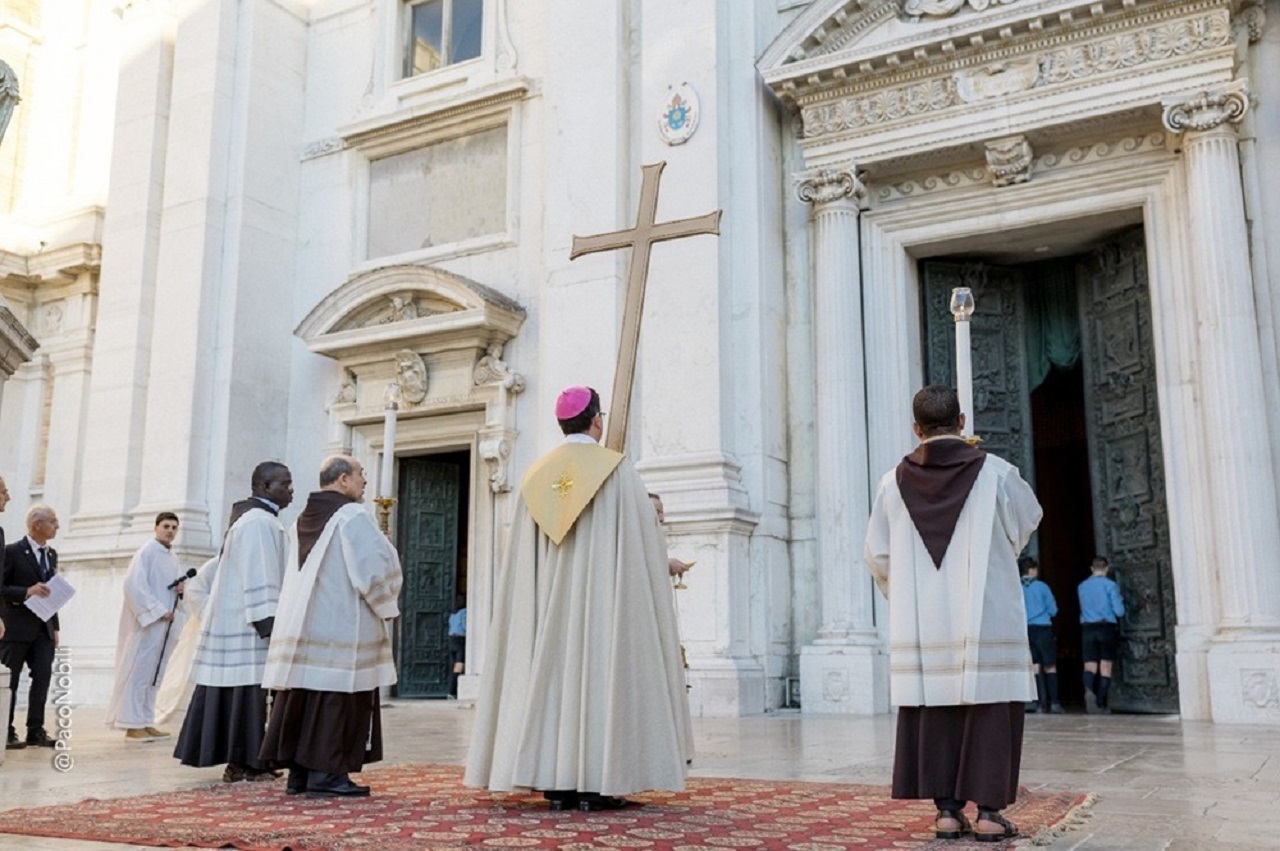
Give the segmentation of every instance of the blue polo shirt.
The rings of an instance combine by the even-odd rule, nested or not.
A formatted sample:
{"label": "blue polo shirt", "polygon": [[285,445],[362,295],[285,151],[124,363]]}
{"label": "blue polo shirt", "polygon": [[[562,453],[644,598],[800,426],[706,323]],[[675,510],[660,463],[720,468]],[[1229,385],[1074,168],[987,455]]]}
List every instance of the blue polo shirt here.
{"label": "blue polo shirt", "polygon": [[1116,623],[1117,619],[1125,615],[1125,608],[1117,584],[1112,580],[1104,576],[1094,575],[1080,584],[1078,590],[1081,613],[1081,623],[1096,623],[1101,622]]}
{"label": "blue polo shirt", "polygon": [[1053,617],[1058,613],[1057,605],[1051,590],[1044,581],[1023,577],[1022,581],[1024,600],[1028,625],[1050,626]]}
{"label": "blue polo shirt", "polygon": [[467,612],[466,608],[462,608],[450,615],[448,619],[448,634],[451,636],[466,636]]}

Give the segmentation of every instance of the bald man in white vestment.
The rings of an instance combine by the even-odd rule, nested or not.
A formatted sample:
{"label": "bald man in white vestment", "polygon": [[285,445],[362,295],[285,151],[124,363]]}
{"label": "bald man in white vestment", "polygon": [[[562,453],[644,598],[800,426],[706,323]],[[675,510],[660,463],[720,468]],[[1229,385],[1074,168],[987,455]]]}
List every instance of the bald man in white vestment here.
{"label": "bald man in white vestment", "polygon": [[322,464],[318,491],[312,493],[289,534],[289,552],[263,677],[263,687],[277,690],[260,756],[265,764],[289,768],[288,793],[320,797],[358,797],[370,794],[370,787],[354,783],[348,775],[383,757],[378,689],[397,682],[388,622],[399,615],[398,598],[403,578],[398,555],[361,501],[366,487],[363,468],[354,458],[333,455]]}
{"label": "bald man in white vestment", "polygon": [[542,791],[553,809],[605,810],[627,805],[622,795],[652,789],[681,790],[693,751],[688,705],[665,543],[643,481],[623,455],[598,445],[604,427],[598,393],[588,387],[571,387],[559,396],[555,411],[566,441],[539,461],[526,473],[504,562],[497,579],[476,718],[465,777],[466,784],[502,792],[525,788]]}
{"label": "bald man in white vestment", "polygon": [[[1012,464],[971,446],[961,435],[964,419],[955,390],[938,384],[923,388],[913,399],[914,432],[922,443],[879,482],[866,537],[866,558],[873,577],[889,601],[891,700],[899,709],[892,793],[894,798],[933,798],[938,811],[934,831],[939,839],[957,839],[970,832],[978,841],[1000,841],[1017,834],[1000,813],[1017,795],[1025,706],[1036,694],[1025,628],[1025,607],[1016,560],[1040,521],[1041,508],[1032,491]],[[977,803],[977,821],[971,825],[963,812],[968,800]]]}

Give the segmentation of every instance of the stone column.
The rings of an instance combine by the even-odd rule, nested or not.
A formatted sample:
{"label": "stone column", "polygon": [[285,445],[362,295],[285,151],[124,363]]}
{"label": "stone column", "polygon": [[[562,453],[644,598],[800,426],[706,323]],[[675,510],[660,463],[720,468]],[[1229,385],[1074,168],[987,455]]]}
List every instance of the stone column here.
{"label": "stone column", "polygon": [[801,651],[801,705],[808,712],[871,713],[888,710],[887,663],[874,623],[872,583],[863,560],[863,542],[869,510],[869,486],[859,244],[859,203],[865,192],[852,166],[808,172],[798,178],[799,199],[813,205],[811,254],[813,262],[815,348],[818,557],[822,607],[819,637]]}
{"label": "stone column", "polygon": [[1280,534],[1270,444],[1265,434],[1253,432],[1250,423],[1264,429],[1267,422],[1260,342],[1245,217],[1236,126],[1249,108],[1248,95],[1239,83],[1217,91],[1201,93],[1186,101],[1165,106],[1164,123],[1169,130],[1181,134],[1190,231],[1187,243],[1194,281],[1195,302],[1185,307],[1198,315],[1200,362],[1199,392],[1207,442],[1205,459],[1212,498],[1218,592],[1217,635],[1208,663],[1214,721],[1279,721],[1280,643]]}

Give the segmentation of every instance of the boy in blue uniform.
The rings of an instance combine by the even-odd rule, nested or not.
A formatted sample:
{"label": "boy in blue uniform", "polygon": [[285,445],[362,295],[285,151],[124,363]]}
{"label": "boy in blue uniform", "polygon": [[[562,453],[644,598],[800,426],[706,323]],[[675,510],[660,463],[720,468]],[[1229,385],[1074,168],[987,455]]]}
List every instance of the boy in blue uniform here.
{"label": "boy in blue uniform", "polygon": [[1059,714],[1063,712],[1058,695],[1058,681],[1056,667],[1057,652],[1056,639],[1051,622],[1058,610],[1052,591],[1044,582],[1038,579],[1038,562],[1032,556],[1023,556],[1018,561],[1027,618],[1027,630],[1037,688],[1038,704],[1029,704],[1026,711]]}
{"label": "boy in blue uniform", "polygon": [[1091,709],[1090,700],[1100,710],[1107,710],[1113,663],[1116,658],[1119,634],[1117,619],[1124,616],[1125,609],[1117,584],[1107,576],[1110,564],[1104,556],[1095,556],[1091,564],[1091,576],[1079,585],[1078,592],[1081,613],[1082,657],[1084,664],[1083,677],[1087,709]]}

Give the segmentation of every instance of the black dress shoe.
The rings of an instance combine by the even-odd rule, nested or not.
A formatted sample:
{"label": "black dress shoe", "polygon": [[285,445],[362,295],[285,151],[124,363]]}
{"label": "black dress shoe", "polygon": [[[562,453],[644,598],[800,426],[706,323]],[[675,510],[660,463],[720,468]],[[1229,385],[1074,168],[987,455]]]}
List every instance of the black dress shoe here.
{"label": "black dress shoe", "polygon": [[26,743],[21,741],[17,736],[15,731],[10,727],[7,738],[6,746],[6,750],[14,750],[23,749],[26,747]]}
{"label": "black dress shoe", "polygon": [[582,811],[589,812],[624,809],[630,802],[623,798],[583,792],[579,794],[578,808]]}
{"label": "black dress shoe", "polygon": [[370,787],[353,783],[347,774],[336,775],[317,772],[311,772],[308,779],[307,792],[308,797],[317,798],[350,797],[364,797],[370,795]]}
{"label": "black dress shoe", "polygon": [[47,747],[51,748],[55,746],[55,740],[49,737],[44,729],[41,728],[33,731],[28,731],[26,741],[26,745],[30,746]]}
{"label": "black dress shoe", "polygon": [[307,790],[309,773],[307,769],[301,768],[290,768],[286,788],[286,794],[291,795],[304,794]]}
{"label": "black dress shoe", "polygon": [[550,811],[557,811],[572,810],[577,808],[579,804],[579,799],[577,791],[567,790],[551,790],[543,792],[543,796],[548,800]]}

